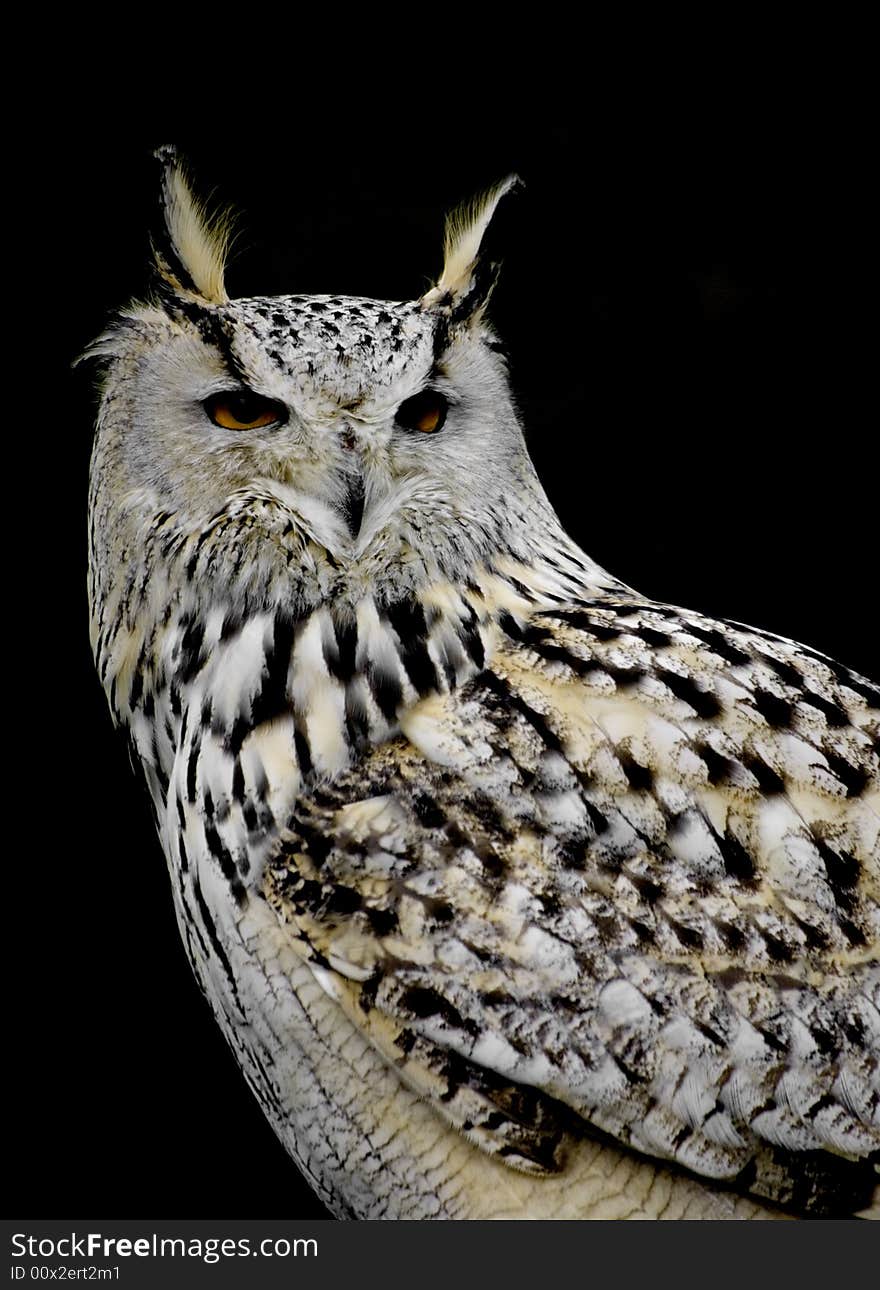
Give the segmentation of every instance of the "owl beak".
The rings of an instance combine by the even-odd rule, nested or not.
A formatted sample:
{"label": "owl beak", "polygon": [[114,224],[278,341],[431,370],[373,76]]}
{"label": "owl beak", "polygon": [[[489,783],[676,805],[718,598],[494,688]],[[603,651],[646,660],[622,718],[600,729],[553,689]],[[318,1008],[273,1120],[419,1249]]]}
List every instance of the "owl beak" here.
{"label": "owl beak", "polygon": [[349,462],[342,508],[343,515],[352,538],[357,538],[363,518],[365,496],[365,488],[363,476],[356,463],[356,451],[358,444],[356,433],[351,424],[344,424],[339,432],[339,438]]}
{"label": "owl beak", "polygon": [[352,538],[356,538],[359,533],[363,518],[365,499],[365,488],[363,478],[359,475],[352,475],[349,479],[345,496],[344,513],[347,525]]}

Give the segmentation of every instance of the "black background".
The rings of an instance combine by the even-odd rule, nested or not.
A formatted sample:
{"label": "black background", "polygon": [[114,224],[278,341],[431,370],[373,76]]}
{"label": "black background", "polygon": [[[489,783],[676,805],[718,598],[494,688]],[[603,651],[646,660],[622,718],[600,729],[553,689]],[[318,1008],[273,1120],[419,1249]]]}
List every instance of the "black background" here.
{"label": "black background", "polygon": [[527,185],[500,210],[490,237],[505,266],[490,312],[511,353],[512,373],[537,469],[568,528],[595,559],[648,596],[774,629],[877,676],[876,412],[865,401],[865,244],[854,220],[851,163],[818,85],[807,103],[780,90],[759,100],[744,78],[670,106],[661,92],[633,103],[622,89],[586,110],[513,119],[497,109],[452,112],[439,124],[411,109],[391,126],[364,109],[293,122],[260,143],[210,132],[129,131],[108,112],[91,126],[88,143],[56,129],[32,150],[18,213],[37,254],[12,246],[7,272],[29,263],[18,298],[39,301],[23,332],[22,381],[9,379],[6,395],[27,401],[11,425],[23,460],[15,493],[29,518],[8,549],[7,610],[14,662],[10,729],[21,751],[5,778],[14,835],[6,860],[15,882],[6,910],[14,990],[9,1049],[15,1197],[18,1212],[308,1218],[323,1214],[265,1123],[194,985],[174,924],[165,865],[148,813],[91,668],[85,590],[85,498],[94,405],[91,374],[68,366],[114,308],[147,290],[148,234],[157,182],[151,148],[173,139],[190,158],[200,184],[245,213],[228,284],[231,295],[325,292],[403,299],[420,295],[441,264],[442,217],[446,207],[515,169]]}

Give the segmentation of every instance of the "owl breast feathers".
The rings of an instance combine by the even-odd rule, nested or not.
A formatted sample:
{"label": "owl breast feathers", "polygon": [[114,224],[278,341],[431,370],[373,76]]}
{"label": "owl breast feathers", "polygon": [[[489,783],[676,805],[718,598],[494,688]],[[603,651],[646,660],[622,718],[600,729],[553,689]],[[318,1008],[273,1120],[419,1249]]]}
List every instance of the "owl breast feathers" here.
{"label": "owl breast feathers", "polygon": [[334,296],[226,299],[222,229],[195,201],[174,151],[162,149],[165,232],[156,242],[157,298],[125,310],[92,350],[107,366],[92,472],[90,586],[94,653],[115,717],[127,726],[152,795],[186,949],[226,1036],[275,1130],[333,1212],[363,1217],[597,1216],[619,1214],[849,1213],[870,1208],[880,1150],[880,695],[874,685],[817,652],[762,631],[646,600],[600,569],[564,534],[527,457],[497,343],[484,313],[495,271],[480,258],[481,237],[510,180],[448,224],[444,273],[423,299],[402,305]]}

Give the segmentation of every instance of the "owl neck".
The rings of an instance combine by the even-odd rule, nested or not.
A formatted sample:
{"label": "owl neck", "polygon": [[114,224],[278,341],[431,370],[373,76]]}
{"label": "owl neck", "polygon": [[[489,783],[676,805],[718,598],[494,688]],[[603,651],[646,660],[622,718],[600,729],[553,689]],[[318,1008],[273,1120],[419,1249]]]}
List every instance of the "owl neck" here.
{"label": "owl neck", "polygon": [[217,744],[232,765],[270,729],[274,747],[284,745],[302,775],[331,776],[345,769],[367,748],[397,735],[402,714],[430,696],[457,689],[487,666],[510,617],[522,622],[537,610],[622,589],[568,539],[553,516],[502,541],[489,531],[417,549],[408,519],[398,516],[394,543],[379,536],[355,562],[344,563],[278,513],[271,503],[251,502],[237,515],[232,507],[198,533],[178,531],[167,511],[154,515],[133,544],[142,576],[135,581],[117,561],[101,560],[101,568],[119,570],[109,586],[94,575],[93,632],[99,670],[116,717],[129,726],[159,803],[165,797],[175,761],[196,727]]}

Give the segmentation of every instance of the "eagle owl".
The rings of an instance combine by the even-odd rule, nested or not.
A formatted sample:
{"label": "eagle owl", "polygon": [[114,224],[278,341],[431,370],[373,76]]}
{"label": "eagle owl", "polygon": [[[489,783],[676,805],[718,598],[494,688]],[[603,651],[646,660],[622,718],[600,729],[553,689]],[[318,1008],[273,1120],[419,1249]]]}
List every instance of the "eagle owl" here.
{"label": "eagle owl", "polygon": [[329,295],[229,299],[223,283],[227,228],[198,202],[175,150],[161,149],[163,229],[155,241],[156,289],[150,302],[123,309],[89,351],[105,368],[89,489],[91,638],[101,682],[145,776],[170,874],[180,931],[197,978],[263,1110],[306,1178],[335,1214],[348,1217],[735,1217],[870,1212],[880,1145],[880,692],[866,679],[811,649],[762,631],[647,599],[598,567],[565,533],[534,472],[513,405],[503,353],[485,314],[495,275],[480,242],[510,179],[447,221],[443,274],[421,299],[400,303]]}

